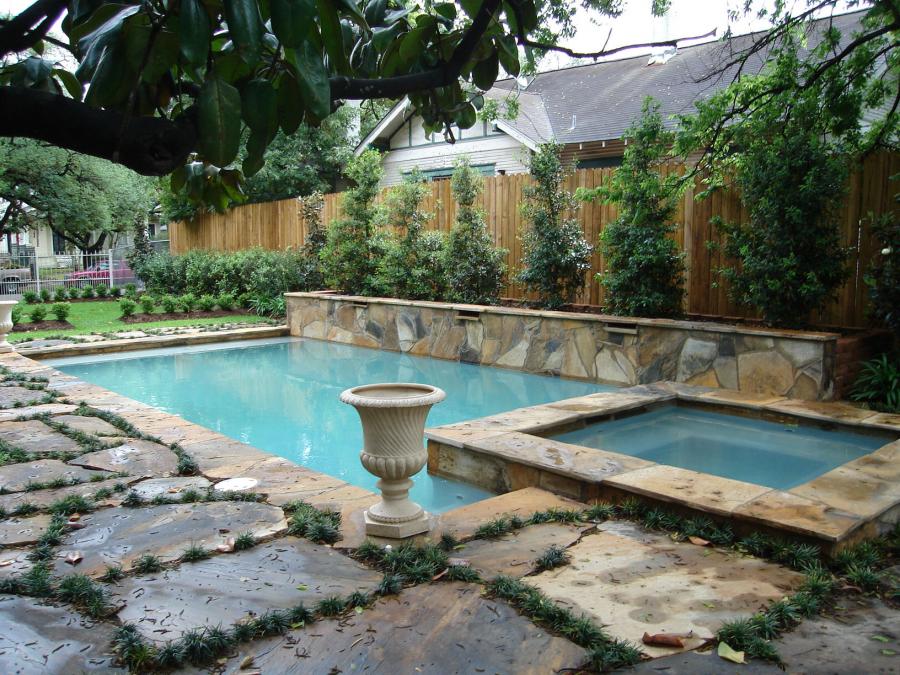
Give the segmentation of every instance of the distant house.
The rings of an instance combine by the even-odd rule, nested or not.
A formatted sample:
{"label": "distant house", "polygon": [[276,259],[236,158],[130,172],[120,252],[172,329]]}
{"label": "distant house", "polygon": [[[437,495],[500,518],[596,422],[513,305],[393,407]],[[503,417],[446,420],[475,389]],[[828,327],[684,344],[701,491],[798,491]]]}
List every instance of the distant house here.
{"label": "distant house", "polygon": [[[417,167],[433,180],[451,175],[456,158],[464,154],[485,175],[527,172],[529,156],[539,145],[552,139],[564,145],[564,158],[579,168],[618,166],[624,151],[623,133],[639,117],[644,100],[651,95],[660,103],[660,111],[670,126],[669,116],[690,113],[696,103],[729,84],[736,73],[727,71],[711,79],[705,79],[720,63],[749,46],[757,33],[640,56],[571,67],[542,73],[524,83],[514,79],[499,80],[485,96],[502,102],[511,96],[517,98],[519,110],[515,119],[500,119],[492,123],[480,119],[472,129],[454,129],[455,143],[446,143],[442,134],[427,135],[407,99],[401,100],[357,146],[356,155],[371,146],[384,151],[384,186],[400,183],[404,174]],[[810,31],[815,34],[829,22],[842,32],[846,40],[866,11],[859,11],[816,21]],[[743,73],[758,73],[765,61],[765,53],[758,53],[748,63]]]}

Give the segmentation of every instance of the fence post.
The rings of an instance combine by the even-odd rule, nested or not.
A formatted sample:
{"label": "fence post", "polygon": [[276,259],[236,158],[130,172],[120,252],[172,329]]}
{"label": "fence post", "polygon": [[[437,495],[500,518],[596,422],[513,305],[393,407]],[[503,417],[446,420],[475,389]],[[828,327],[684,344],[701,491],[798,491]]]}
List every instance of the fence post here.
{"label": "fence post", "polygon": [[39,257],[35,250],[34,261],[35,276],[36,286],[36,291],[39,295],[41,290],[40,269],[40,264]]}
{"label": "fence post", "polygon": [[109,287],[111,290],[114,286],[113,258],[113,250],[109,248],[108,253],[108,265],[109,283]]}

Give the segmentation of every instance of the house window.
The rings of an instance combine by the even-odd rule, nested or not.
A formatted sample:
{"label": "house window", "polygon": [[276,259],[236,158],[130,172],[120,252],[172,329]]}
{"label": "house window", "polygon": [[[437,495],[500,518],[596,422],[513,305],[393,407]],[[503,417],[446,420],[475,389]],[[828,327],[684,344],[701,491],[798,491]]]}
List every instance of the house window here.
{"label": "house window", "polygon": [[[425,170],[422,171],[423,176],[429,181],[444,180],[449,179],[456,168],[451,166]],[[473,165],[471,167],[485,176],[492,176],[496,175],[495,164],[484,164]],[[404,172],[405,176],[410,172]]]}
{"label": "house window", "polygon": [[52,242],[54,256],[55,255],[65,254],[66,244],[65,240],[54,231],[52,233]]}
{"label": "house window", "polygon": [[613,168],[621,166],[623,158],[620,156],[615,156],[613,157],[606,157],[582,160],[578,160],[576,168],[578,169],[601,168]]}

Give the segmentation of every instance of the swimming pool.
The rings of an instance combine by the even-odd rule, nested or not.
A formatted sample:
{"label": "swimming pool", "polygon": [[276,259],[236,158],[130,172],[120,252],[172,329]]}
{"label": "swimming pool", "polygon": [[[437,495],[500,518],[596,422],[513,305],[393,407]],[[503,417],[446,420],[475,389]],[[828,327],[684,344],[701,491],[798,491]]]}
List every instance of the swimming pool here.
{"label": "swimming pool", "polygon": [[[266,341],[262,344],[232,344],[108,355],[64,359],[48,362],[62,371],[179,416],[312,469],[374,491],[377,479],[363,469],[358,456],[362,446],[362,432],[356,411],[338,401],[340,391],[359,384],[379,382],[418,382],[436,385],[447,391],[447,399],[433,408],[428,419],[428,426],[447,424],[547,402],[609,390],[614,387],[490,367],[407,355],[322,341],[291,338]],[[411,497],[429,511],[439,512],[491,496],[481,489],[463,483],[430,476],[424,470],[416,476]]]}
{"label": "swimming pool", "polygon": [[601,422],[571,432],[552,435],[555,440],[619,453],[655,462],[784,490],[797,486],[852,460],[874,451],[886,443],[884,437],[792,424],[786,424],[680,406],[665,406],[660,408],[620,419]]}

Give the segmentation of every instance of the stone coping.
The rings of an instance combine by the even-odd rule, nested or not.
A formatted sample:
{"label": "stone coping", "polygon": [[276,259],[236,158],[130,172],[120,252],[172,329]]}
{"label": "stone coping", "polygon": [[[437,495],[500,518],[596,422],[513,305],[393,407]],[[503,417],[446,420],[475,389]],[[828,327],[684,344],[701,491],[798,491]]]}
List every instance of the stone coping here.
{"label": "stone coping", "polygon": [[282,337],[290,334],[287,325],[252,327],[189,334],[161,335],[49,346],[29,349],[26,342],[15,346],[15,350],[34,359],[57,358],[160,348],[252,339]]}
{"label": "stone coping", "polygon": [[[845,403],[812,402],[664,382],[574,398],[426,430],[429,441],[429,470],[436,474],[471,481],[490,489],[517,489],[531,484],[577,499],[619,498],[631,494],[720,517],[808,537],[831,548],[874,532],[900,518],[900,416],[860,409]],[[789,490],[781,490],[652,462],[613,452],[560,442],[545,437],[624,413],[631,414],[662,405],[706,406],[725,412],[838,426],[853,431],[885,436],[885,446]]]}
{"label": "stone coping", "polygon": [[484,314],[513,315],[590,322],[608,324],[615,328],[626,328],[639,325],[663,328],[667,327],[685,330],[794,339],[800,339],[822,342],[836,341],[842,335],[833,332],[778,329],[713,322],[654,318],[629,317],[601,314],[539,310],[512,307],[426,301],[415,301],[393,298],[346,295],[330,291],[317,291],[313,292],[295,292],[285,293],[285,297],[322,299],[364,304],[376,304],[427,308]]}

